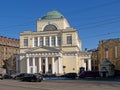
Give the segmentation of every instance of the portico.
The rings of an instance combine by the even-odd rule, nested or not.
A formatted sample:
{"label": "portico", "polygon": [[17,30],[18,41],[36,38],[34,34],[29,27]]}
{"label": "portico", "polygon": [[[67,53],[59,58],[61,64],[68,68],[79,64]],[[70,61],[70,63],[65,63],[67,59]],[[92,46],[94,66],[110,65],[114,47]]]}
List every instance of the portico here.
{"label": "portico", "polygon": [[26,56],[27,60],[26,58],[27,62],[27,67],[26,65],[27,69],[27,73],[41,73],[45,74],[49,73],[54,74],[61,74],[63,72],[63,68],[61,54],[57,52],[45,52],[47,53],[43,52],[39,52],[41,53],[38,52],[36,53],[27,53]]}
{"label": "portico", "polygon": [[87,52],[82,52],[81,55],[82,67],[84,67],[85,71],[91,71],[91,54]]}

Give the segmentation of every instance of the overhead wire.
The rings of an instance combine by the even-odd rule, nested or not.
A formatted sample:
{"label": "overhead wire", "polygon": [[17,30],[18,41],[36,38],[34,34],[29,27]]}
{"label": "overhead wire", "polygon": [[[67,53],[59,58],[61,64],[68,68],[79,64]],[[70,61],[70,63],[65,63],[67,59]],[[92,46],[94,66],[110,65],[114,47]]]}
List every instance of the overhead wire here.
{"label": "overhead wire", "polygon": [[83,37],[81,38],[83,39],[94,38],[104,36],[116,33],[120,33],[120,31],[115,31],[117,32],[110,32],[99,34],[89,36]]}
{"label": "overhead wire", "polygon": [[[78,31],[83,30],[83,29],[90,29],[90,28],[95,28],[103,25],[113,24],[113,23],[116,23],[119,22],[120,20],[115,20],[115,18],[112,18],[111,20],[114,20],[109,22],[104,22],[107,21],[111,19],[105,20],[99,22],[94,22],[90,24],[80,25],[80,27],[83,27],[83,28],[79,28]],[[119,2],[120,0],[115,0],[111,2],[106,3],[98,5],[91,7],[86,8],[81,11],[81,12],[85,12],[91,10],[97,9],[98,8],[114,4]],[[16,24],[16,25],[10,25],[10,26],[0,27],[0,29],[7,29],[7,28],[18,27],[20,26],[20,27],[22,26],[22,27],[31,26],[31,25],[35,25],[35,24],[30,24],[28,25],[28,24]],[[89,27],[86,27],[86,26],[89,26]],[[0,26],[2,26],[1,24]],[[92,27],[91,25],[93,25]],[[100,24],[99,24],[100,23]],[[84,26],[84,27],[83,26]]]}

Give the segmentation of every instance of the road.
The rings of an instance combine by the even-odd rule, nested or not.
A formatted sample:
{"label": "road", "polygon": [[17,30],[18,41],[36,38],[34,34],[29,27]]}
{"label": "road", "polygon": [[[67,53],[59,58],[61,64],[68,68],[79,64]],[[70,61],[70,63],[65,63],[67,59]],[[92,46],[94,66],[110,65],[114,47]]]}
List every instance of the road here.
{"label": "road", "polygon": [[5,80],[0,80],[0,90],[120,90],[120,82],[112,81],[93,81],[91,80],[92,81],[88,80],[90,81],[86,80],[47,80],[40,82],[23,82],[16,80],[7,80],[3,79]]}

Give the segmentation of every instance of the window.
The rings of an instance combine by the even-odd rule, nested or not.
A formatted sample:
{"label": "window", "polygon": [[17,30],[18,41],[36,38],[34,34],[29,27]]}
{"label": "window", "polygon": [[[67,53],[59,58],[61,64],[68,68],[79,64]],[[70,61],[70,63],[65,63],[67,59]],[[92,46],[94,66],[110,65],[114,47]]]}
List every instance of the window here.
{"label": "window", "polygon": [[46,46],[49,46],[49,37],[46,37],[45,40]]}
{"label": "window", "polygon": [[46,26],[45,25],[44,31],[50,31],[57,30],[57,27],[54,25],[50,24]]}
{"label": "window", "polygon": [[28,39],[24,39],[24,46],[28,46]]}
{"label": "window", "polygon": [[58,45],[60,46],[62,42],[61,37],[58,37]]}
{"label": "window", "polygon": [[55,46],[55,36],[52,36],[52,46]]}
{"label": "window", "polygon": [[43,46],[43,37],[40,37],[40,46]]}
{"label": "window", "polygon": [[72,44],[72,36],[67,36],[67,44]]}
{"label": "window", "polygon": [[34,39],[34,46],[36,46],[37,48],[38,44],[38,38],[36,36]]}

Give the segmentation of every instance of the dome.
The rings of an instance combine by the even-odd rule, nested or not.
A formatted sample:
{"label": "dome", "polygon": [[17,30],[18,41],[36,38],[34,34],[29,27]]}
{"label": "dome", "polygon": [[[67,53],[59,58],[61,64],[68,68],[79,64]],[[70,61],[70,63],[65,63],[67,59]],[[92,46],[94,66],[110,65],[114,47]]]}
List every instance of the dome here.
{"label": "dome", "polygon": [[57,19],[65,17],[60,13],[57,11],[52,11],[48,12],[44,17],[43,15],[42,19]]}

